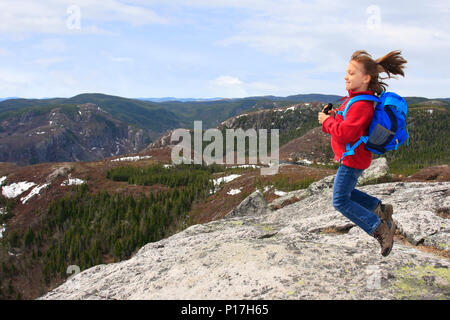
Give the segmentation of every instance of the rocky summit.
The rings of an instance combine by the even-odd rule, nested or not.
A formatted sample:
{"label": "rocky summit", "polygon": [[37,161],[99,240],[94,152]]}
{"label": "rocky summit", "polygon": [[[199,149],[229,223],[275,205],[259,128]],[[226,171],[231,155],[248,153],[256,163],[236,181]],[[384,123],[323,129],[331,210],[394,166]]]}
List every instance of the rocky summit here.
{"label": "rocky summit", "polygon": [[220,220],[192,226],[166,239],[145,245],[130,259],[122,262],[96,266],[78,273],[39,299],[450,299],[449,249],[450,231],[448,212],[450,205],[450,182],[395,182],[358,186],[359,189],[380,198],[383,202],[392,204],[394,208],[394,219],[398,227],[393,250],[388,257],[381,257],[379,243],[334,209],[331,203],[333,175],[311,185],[308,189],[297,191],[297,201],[284,206],[267,204],[257,191],[244,200],[242,204]]}

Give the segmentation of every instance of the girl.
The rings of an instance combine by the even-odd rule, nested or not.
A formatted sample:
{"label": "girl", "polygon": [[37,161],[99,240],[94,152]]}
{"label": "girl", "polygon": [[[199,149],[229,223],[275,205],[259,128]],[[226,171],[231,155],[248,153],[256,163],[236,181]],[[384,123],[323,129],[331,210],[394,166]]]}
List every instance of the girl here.
{"label": "girl", "polygon": [[[369,167],[372,159],[372,153],[365,149],[363,142],[355,150],[355,154],[344,158],[338,168],[333,187],[333,207],[340,212],[370,235],[376,238],[380,244],[382,256],[387,256],[391,251],[393,244],[393,237],[396,226],[392,219],[392,205],[382,204],[380,200],[355,188],[358,179],[364,170]],[[401,55],[401,51],[393,51],[376,60],[372,59],[370,54],[363,50],[354,52],[347,67],[345,78],[345,86],[348,91],[348,96],[338,110],[344,111],[346,103],[353,97],[361,94],[378,95],[387,88],[387,84],[381,81],[395,75],[404,75],[403,68],[407,62]],[[346,150],[346,143],[354,144],[363,135],[367,135],[370,122],[374,113],[374,103],[370,101],[357,101],[349,108],[344,122],[341,114],[336,114],[336,110],[332,110],[331,115],[326,115],[323,111],[318,114],[319,123],[322,124],[322,131],[331,135],[331,146],[335,155],[335,159],[339,161]],[[388,75],[382,79],[379,74],[384,72]]]}

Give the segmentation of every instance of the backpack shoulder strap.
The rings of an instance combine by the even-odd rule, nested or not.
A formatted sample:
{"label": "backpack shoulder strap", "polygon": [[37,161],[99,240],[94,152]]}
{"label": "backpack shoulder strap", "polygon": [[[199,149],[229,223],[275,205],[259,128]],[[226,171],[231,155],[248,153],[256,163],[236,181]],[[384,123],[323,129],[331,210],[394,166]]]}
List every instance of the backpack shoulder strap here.
{"label": "backpack shoulder strap", "polygon": [[358,101],[365,100],[373,101],[378,103],[381,102],[381,99],[375,96],[371,95],[359,95],[350,99],[347,103],[343,112],[338,114],[342,114],[344,120],[345,120],[345,116],[348,110],[353,103]]}
{"label": "backpack shoulder strap", "polygon": [[346,156],[355,154],[355,152],[354,150],[362,143],[368,144],[367,143],[369,136],[361,136],[360,138],[352,147],[350,143],[347,143],[346,146],[346,152],[343,152],[343,154],[339,162],[342,163],[342,161]]}

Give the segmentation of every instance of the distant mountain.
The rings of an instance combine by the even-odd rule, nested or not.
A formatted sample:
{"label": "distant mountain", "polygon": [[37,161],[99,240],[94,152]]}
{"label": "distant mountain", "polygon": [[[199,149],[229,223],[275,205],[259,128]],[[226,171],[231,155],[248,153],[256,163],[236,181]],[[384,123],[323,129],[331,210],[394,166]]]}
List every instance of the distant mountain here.
{"label": "distant mountain", "polygon": [[140,151],[150,143],[149,135],[143,130],[132,126],[127,123],[114,118],[107,112],[96,105],[88,103],[80,105],[65,105],[53,108],[41,107],[4,119],[0,121],[0,162],[14,162],[20,165],[25,165],[44,162],[79,161],[92,161],[111,156]]}
{"label": "distant mountain", "polygon": [[342,96],[335,95],[317,94],[299,94],[297,95],[292,95],[285,97],[280,97],[271,95],[263,96],[253,96],[241,98],[222,98],[218,97],[214,98],[176,98],[172,97],[152,98],[136,98],[139,100],[157,102],[171,102],[175,101],[182,102],[195,102],[216,101],[220,100],[229,101],[236,101],[244,99],[261,99],[273,101],[282,101],[305,102],[313,102],[313,101],[326,103],[331,102],[335,102],[339,100]]}
{"label": "distant mountain", "polygon": [[0,103],[2,101],[14,99],[19,99],[19,97],[7,97],[5,98],[0,98]]}
{"label": "distant mountain", "polygon": [[430,99],[422,97],[405,97],[405,101],[407,102],[408,106],[443,106],[450,107],[450,99]]}
{"label": "distant mountain", "polygon": [[296,95],[291,95],[281,99],[286,100],[300,102],[318,102],[325,103],[336,102],[344,96],[335,95],[317,94],[300,94]]}
{"label": "distant mountain", "polygon": [[[333,153],[330,147],[330,136],[322,132],[317,120],[317,112],[322,109],[320,103],[302,103],[273,109],[242,113],[221,123],[218,129],[229,128],[246,130],[252,128],[257,130],[261,128],[269,129],[279,128],[280,148],[279,152],[280,160],[286,160],[290,161],[295,159],[328,163],[333,157]],[[450,137],[448,126],[450,122],[450,114],[449,103],[441,100],[412,97],[413,98],[405,98],[410,101],[407,120],[409,135],[409,143],[403,145],[395,152],[388,152],[381,156],[388,159],[391,169],[397,173],[408,175],[415,170],[428,166],[449,163],[450,159],[448,144]],[[374,158],[380,156],[374,154]]]}
{"label": "distant mountain", "polygon": [[322,132],[320,126],[317,121],[317,114],[322,108],[322,104],[318,102],[312,103],[300,103],[289,106],[244,113],[226,120],[217,127],[221,130],[224,129],[236,129],[241,128],[245,130],[252,128],[256,130],[263,129],[279,129],[280,156],[280,160],[286,160],[290,161],[296,159],[311,161],[328,162],[332,161],[332,153],[329,147],[330,141],[330,136]]}
{"label": "distant mountain", "polygon": [[222,100],[225,98],[216,97],[218,98],[181,98],[167,97],[163,97],[161,98],[138,98],[136,99],[144,101],[161,102],[173,101],[186,102],[205,101],[211,101]]}
{"label": "distant mountain", "polygon": [[[47,115],[51,110],[65,106],[72,107],[90,103],[102,108],[111,118],[138,130],[143,130],[143,136],[149,138],[149,143],[157,141],[171,130],[178,128],[193,128],[193,123],[197,120],[202,121],[203,129],[215,128],[228,119],[244,114],[290,107],[297,104],[310,103],[320,104],[332,102],[338,105],[341,96],[320,94],[301,94],[284,97],[268,96],[259,96],[242,98],[198,101],[193,98],[182,98],[186,101],[164,101],[158,102],[127,98],[96,93],[87,93],[68,98],[28,99],[19,98],[0,101],[0,122],[5,121],[9,123],[30,115],[31,111]],[[32,161],[64,161],[68,158],[72,161],[88,159],[95,160],[89,156],[81,156],[80,153],[74,152],[69,157],[62,151],[49,156],[42,154],[30,156],[30,152],[25,145],[26,140],[34,141],[31,137],[23,136],[24,142],[19,139],[19,143],[10,150],[8,156],[4,156],[3,161]],[[450,99],[429,99],[422,97],[405,97],[409,107],[426,108],[434,107],[443,109],[450,107]],[[283,143],[298,137],[300,133],[294,120],[287,113],[283,120],[279,119],[273,123],[284,131],[281,137]],[[75,127],[77,120],[73,117],[77,112],[68,112],[68,119]],[[96,146],[108,151],[110,147],[110,140],[99,140],[106,144]],[[15,130],[8,126],[2,129],[7,134],[15,134]],[[98,156],[109,156],[111,152],[116,153],[115,149],[104,153],[100,152],[94,153]],[[316,123],[316,115],[312,115],[309,121],[311,125]],[[17,146],[24,146],[24,150],[19,150]],[[29,130],[35,128],[30,124]],[[127,150],[122,149],[119,154]],[[10,152],[15,152],[13,157]],[[169,97],[161,99],[172,99]],[[107,136],[111,133],[105,132]],[[289,120],[289,125],[285,122]]]}
{"label": "distant mountain", "polygon": [[45,107],[49,108],[62,105],[68,105],[92,103],[100,107],[107,112],[113,117],[117,119],[138,127],[147,131],[148,130],[151,137],[155,138],[171,128],[183,126],[183,124],[180,120],[177,115],[156,103],[148,102],[132,99],[95,93],[87,93],[68,98],[34,99],[21,99],[9,100],[0,102],[0,120],[15,115],[19,114],[26,110],[30,110],[37,107]]}

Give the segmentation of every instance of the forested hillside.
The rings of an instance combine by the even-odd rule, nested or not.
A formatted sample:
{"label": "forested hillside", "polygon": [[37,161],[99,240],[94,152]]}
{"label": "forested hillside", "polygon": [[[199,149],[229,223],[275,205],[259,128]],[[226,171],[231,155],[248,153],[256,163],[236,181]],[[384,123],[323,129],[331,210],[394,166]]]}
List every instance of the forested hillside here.
{"label": "forested hillside", "polygon": [[[103,191],[92,194],[86,184],[72,187],[71,195],[51,202],[39,223],[20,232],[15,231],[7,233],[0,247],[0,288],[8,288],[0,291],[0,298],[16,298],[18,293],[12,285],[13,278],[20,272],[29,281],[39,282],[42,291],[61,279],[65,278],[68,265],[77,265],[83,270],[97,264],[123,260],[129,257],[146,243],[159,240],[184,228],[188,222],[186,215],[193,203],[209,196],[214,187],[212,180],[212,173],[226,170],[219,166],[182,165],[165,169],[160,164],[144,168],[130,166],[118,167],[107,171],[107,178],[116,181],[125,181],[130,184],[153,185],[161,185],[164,189],[135,197],[118,193],[113,194]],[[12,201],[0,195],[0,204],[12,213],[13,207]],[[8,220],[12,214],[2,216],[0,222]],[[20,251],[20,259],[11,252]],[[34,269],[32,273],[25,270]]]}
{"label": "forested hillside", "polygon": [[449,124],[450,122],[449,109],[444,107],[432,107],[412,106],[408,112],[407,124],[409,135],[409,145],[404,144],[396,151],[386,153],[385,155],[392,171],[400,174],[409,175],[421,169],[429,166],[450,163],[450,131]]}

